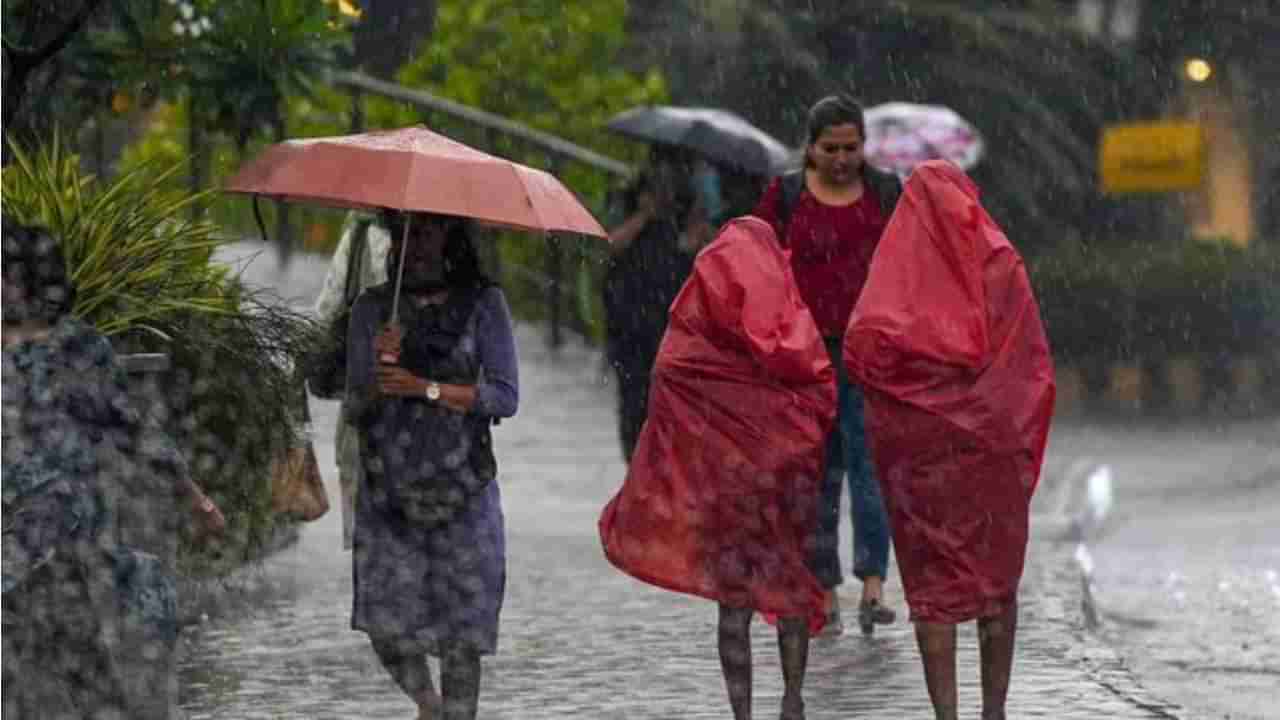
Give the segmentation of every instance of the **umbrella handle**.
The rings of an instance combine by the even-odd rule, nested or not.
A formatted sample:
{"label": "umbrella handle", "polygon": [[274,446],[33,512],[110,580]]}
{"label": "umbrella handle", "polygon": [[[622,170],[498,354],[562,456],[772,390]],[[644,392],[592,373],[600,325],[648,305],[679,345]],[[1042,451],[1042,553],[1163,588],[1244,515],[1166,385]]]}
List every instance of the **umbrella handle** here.
{"label": "umbrella handle", "polygon": [[254,216],[260,231],[261,237],[264,244],[268,244],[268,239],[264,221],[259,206],[259,201],[260,195],[255,192],[252,197],[252,207]]}

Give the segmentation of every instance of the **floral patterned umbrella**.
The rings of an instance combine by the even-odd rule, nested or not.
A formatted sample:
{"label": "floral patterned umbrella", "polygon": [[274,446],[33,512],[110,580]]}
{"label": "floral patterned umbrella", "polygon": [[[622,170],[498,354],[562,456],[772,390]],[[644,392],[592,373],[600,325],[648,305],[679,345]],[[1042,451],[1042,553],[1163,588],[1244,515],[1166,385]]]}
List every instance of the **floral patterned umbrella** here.
{"label": "floral patterned umbrella", "polygon": [[882,171],[897,173],[903,179],[920,163],[933,159],[945,159],[966,170],[976,165],[983,155],[984,142],[980,133],[962,117],[948,107],[898,102],[891,102],[869,108],[865,111],[866,131],[866,161]]}

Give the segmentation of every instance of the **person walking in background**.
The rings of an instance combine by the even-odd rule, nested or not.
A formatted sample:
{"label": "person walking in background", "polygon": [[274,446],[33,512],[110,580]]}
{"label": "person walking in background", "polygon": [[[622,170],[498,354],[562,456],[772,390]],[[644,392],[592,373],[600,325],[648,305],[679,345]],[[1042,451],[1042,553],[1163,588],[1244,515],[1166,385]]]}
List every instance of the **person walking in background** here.
{"label": "person walking in background", "polygon": [[[472,223],[457,217],[386,211],[383,220],[391,235],[388,278],[403,255],[402,297],[398,301],[398,321],[393,325],[394,282],[365,290],[353,307],[348,342],[346,414],[362,436],[363,481],[356,494],[353,552],[354,595],[352,627],[368,634],[378,657],[400,687],[418,705],[419,717],[465,720],[477,717],[482,655],[495,653],[506,580],[505,530],[490,428],[495,419],[514,416],[518,403],[518,365],[511,319],[503,291],[483,275],[472,239]],[[435,691],[426,656],[440,657],[441,693]]]}
{"label": "person walking in background", "polygon": [[934,160],[917,166],[908,180],[904,198],[885,233],[866,286],[852,316],[844,346],[847,370],[866,388],[874,456],[892,524],[899,568],[937,720],[957,719],[956,623],[978,620],[984,720],[1003,720],[1011,672],[1018,610],[1017,594],[1027,547],[1030,501],[1039,479],[1054,403],[1053,363],[1037,305],[1021,257],[982,206],[974,183],[955,164]]}
{"label": "person walking in background", "polygon": [[803,688],[810,634],[818,632],[824,621],[823,588],[809,566],[826,439],[835,414],[834,373],[822,340],[798,293],[787,260],[769,225],[753,217],[732,220],[698,257],[691,277],[671,307],[671,320],[654,368],[653,402],[622,488],[603,511],[599,524],[604,553],[617,568],[645,582],[719,603],[718,647],[734,720],[749,720],[752,706],[752,667],[749,625],[755,611],[776,619],[785,691],[782,701],[783,720],[804,719]]}
{"label": "person walking in background", "polygon": [[[387,282],[387,260],[390,237],[378,218],[350,212],[315,306],[316,320],[325,327],[349,318],[348,312],[357,297],[366,289]],[[343,542],[344,549],[351,550],[354,519],[354,496],[361,479],[360,442],[359,432],[348,420],[345,412],[340,412],[336,430],[335,451],[340,483]],[[334,389],[337,398],[345,401],[346,392],[344,387]],[[340,331],[346,333],[345,325]]]}
{"label": "person walking in background", "polygon": [[830,439],[814,559],[815,572],[828,590],[827,632],[837,634],[844,629],[835,588],[843,582],[839,553],[839,515],[843,472],[848,476],[853,524],[853,572],[863,583],[858,619],[863,634],[871,635],[876,624],[892,623],[896,614],[884,604],[883,582],[888,573],[890,534],[879,489],[868,454],[861,391],[843,371],[840,357],[842,340],[852,309],[866,283],[871,259],[900,192],[896,179],[869,169],[863,158],[865,127],[861,105],[846,96],[829,96],[815,103],[809,111],[804,169],[776,178],[768,187],[753,214],[771,223],[791,256],[791,263],[800,292],[820,329],[838,373],[839,415]]}
{"label": "person walking in background", "polygon": [[650,167],[623,193],[621,206],[625,219],[611,228],[609,238],[612,253],[603,291],[607,325],[606,356],[617,377],[619,405],[619,436],[624,458],[629,462],[646,415],[650,373],[666,326],[669,307],[691,270],[694,255],[710,238],[712,230],[694,182],[694,156],[677,149],[655,146]]}

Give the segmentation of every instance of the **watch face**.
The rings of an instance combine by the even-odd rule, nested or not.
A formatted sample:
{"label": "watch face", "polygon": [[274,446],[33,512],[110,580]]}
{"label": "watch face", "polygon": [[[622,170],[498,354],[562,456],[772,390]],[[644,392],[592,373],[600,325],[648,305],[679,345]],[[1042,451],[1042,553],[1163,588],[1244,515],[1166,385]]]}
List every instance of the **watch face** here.
{"label": "watch face", "polygon": [[438,400],[440,396],[440,388],[438,384],[432,384],[428,386],[426,394],[429,400]]}

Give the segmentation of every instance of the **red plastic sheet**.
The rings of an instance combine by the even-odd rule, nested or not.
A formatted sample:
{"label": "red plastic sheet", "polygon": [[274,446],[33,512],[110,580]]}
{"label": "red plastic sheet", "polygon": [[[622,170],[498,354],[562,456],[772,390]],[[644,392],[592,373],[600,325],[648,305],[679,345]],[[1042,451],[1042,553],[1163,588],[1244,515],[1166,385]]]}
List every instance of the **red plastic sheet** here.
{"label": "red plastic sheet", "polygon": [[767,224],[753,217],[732,221],[698,257],[692,274],[672,305],[669,324],[653,370],[649,414],[623,486],[604,511],[598,525],[606,556],[621,570],[649,584],[783,617],[807,617],[815,633],[823,624],[822,587],[808,568],[824,459],[824,443],[835,414],[834,370],[817,329],[796,288],[787,257]]}
{"label": "red plastic sheet", "polygon": [[1052,361],[1036,303],[1021,258],[979,202],[977,188],[961,170],[943,160],[923,164],[913,172],[873,260],[869,280],[855,308],[845,340],[844,356],[848,371],[864,385],[873,457],[892,525],[895,552],[913,619],[953,623],[998,613],[1014,599],[1024,564],[1030,500],[1038,482],[1051,419],[1055,391]]}

